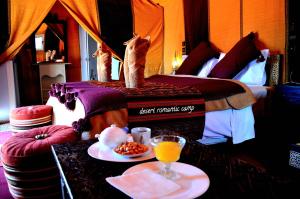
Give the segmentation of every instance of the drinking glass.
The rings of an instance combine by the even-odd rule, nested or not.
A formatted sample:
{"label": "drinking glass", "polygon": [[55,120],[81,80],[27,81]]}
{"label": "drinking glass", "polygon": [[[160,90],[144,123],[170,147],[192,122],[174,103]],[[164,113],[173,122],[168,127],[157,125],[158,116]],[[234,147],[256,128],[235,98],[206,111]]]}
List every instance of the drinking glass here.
{"label": "drinking glass", "polygon": [[153,146],[156,158],[157,159],[162,163],[164,164],[163,170],[162,168],[159,173],[169,179],[173,179],[176,175],[176,173],[172,170],[171,169],[171,164],[172,162],[176,162],[180,157],[181,151],[184,146],[186,142],[185,138],[179,136],[173,135],[162,135],[151,138],[151,142],[152,146]]}

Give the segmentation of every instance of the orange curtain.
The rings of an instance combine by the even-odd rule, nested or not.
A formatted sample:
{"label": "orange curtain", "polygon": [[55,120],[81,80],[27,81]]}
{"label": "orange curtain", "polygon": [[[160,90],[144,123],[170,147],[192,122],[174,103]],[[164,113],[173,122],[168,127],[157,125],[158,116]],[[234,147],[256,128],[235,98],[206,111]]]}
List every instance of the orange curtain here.
{"label": "orange curtain", "polygon": [[[103,42],[101,38],[100,37],[100,28],[99,17],[97,11],[98,6],[97,5],[97,1],[95,0],[86,0],[82,1],[74,0],[59,0],[60,2],[66,9],[70,14],[93,39],[99,43]],[[123,59],[118,56],[117,56],[115,52],[111,49],[110,49],[114,56],[120,60],[122,60]]]}
{"label": "orange curtain", "polygon": [[10,35],[7,48],[0,56],[0,64],[6,61],[12,59],[16,55],[23,45],[24,43],[30,36],[38,27],[46,16],[56,1],[57,0],[32,0],[28,1],[14,0],[10,0],[10,8],[9,12],[10,14],[9,18],[10,24]]}
{"label": "orange curtain", "polygon": [[163,24],[164,22],[163,9],[160,5],[155,4],[151,1],[139,0],[132,0],[132,4],[134,23],[134,32],[138,34],[143,37],[150,35],[151,44],[148,52],[146,58],[145,70],[144,75],[146,77],[160,73],[162,69],[163,59]]}
{"label": "orange curtain", "polygon": [[[185,39],[184,19],[183,8],[183,1],[181,0],[153,0],[154,2],[159,3],[159,5],[163,6],[164,10],[164,64],[163,71],[161,71],[165,74],[171,74],[172,72],[172,64],[175,58],[175,53],[177,58],[177,59],[181,57],[182,53],[182,43]],[[181,62],[181,60],[177,61]]]}

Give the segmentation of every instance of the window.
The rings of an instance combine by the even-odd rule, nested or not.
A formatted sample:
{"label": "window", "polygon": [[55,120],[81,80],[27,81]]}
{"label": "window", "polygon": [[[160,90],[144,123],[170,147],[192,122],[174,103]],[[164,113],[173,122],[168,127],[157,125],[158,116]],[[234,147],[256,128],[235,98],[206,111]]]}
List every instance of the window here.
{"label": "window", "polygon": [[40,51],[44,50],[44,35],[36,35],[35,38],[35,46],[36,50],[40,50]]}

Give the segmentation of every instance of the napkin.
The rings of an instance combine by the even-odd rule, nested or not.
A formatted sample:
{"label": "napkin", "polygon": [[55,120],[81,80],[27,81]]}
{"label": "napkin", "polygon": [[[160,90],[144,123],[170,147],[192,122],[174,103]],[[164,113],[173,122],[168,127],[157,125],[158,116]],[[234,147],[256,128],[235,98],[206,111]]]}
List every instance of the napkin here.
{"label": "napkin", "polygon": [[146,169],[141,171],[129,174],[114,177],[110,177],[106,178],[106,181],[116,188],[120,190],[129,196],[133,198],[143,199],[150,198],[160,198],[169,194],[176,191],[176,190],[180,189],[180,185],[179,185],[172,181],[164,177],[149,169]]}

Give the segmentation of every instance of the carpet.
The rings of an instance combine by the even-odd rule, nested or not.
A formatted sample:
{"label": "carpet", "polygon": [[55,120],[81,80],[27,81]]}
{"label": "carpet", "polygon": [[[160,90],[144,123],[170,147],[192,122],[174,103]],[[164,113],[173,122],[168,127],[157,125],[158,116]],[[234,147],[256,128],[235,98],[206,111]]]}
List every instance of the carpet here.
{"label": "carpet", "polygon": [[[6,179],[4,175],[4,171],[1,162],[1,154],[0,156],[0,198],[3,199],[11,199],[13,198],[10,193],[8,187]],[[10,131],[4,131],[0,132],[0,149],[1,151],[1,147],[5,142],[8,139],[12,136],[12,132]]]}

